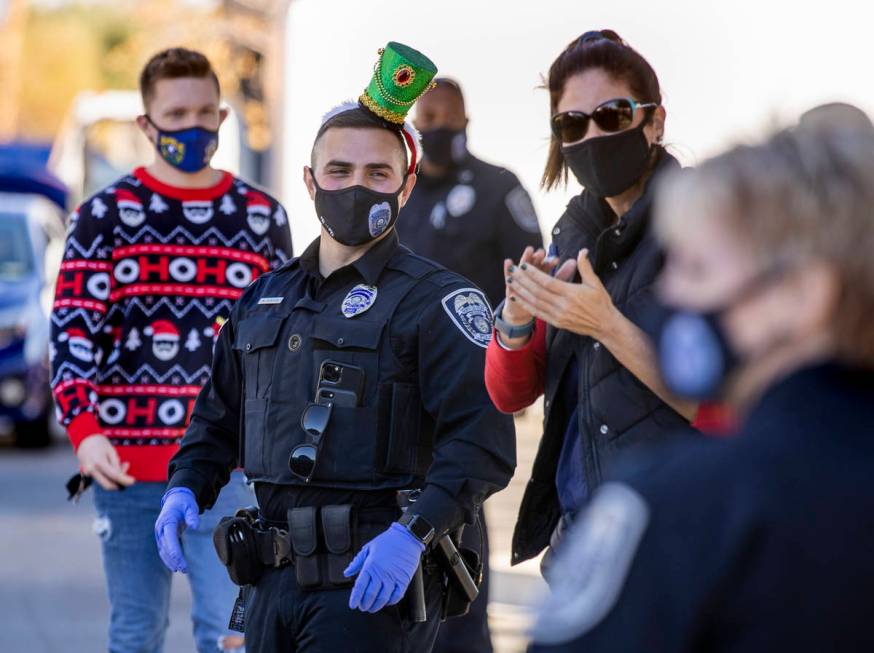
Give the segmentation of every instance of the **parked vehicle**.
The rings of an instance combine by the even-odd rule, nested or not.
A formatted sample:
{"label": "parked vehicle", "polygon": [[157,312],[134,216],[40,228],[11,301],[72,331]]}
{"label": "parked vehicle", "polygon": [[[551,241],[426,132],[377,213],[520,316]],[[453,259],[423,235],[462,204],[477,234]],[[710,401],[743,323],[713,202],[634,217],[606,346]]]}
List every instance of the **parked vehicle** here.
{"label": "parked vehicle", "polygon": [[14,429],[16,444],[30,447],[47,445],[50,440],[53,414],[49,383],[48,349],[49,345],[49,318],[55,278],[62,257],[64,240],[63,213],[60,207],[38,194],[0,193],[0,420],[10,422]]}

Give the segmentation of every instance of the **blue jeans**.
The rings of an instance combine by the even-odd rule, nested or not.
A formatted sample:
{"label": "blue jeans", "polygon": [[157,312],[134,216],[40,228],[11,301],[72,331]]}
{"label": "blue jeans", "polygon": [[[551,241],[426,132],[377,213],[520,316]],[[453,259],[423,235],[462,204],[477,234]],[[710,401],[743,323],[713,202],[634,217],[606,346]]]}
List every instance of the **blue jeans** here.
{"label": "blue jeans", "polygon": [[[159,482],[139,482],[121,492],[104,490],[96,484],[94,498],[97,515],[95,531],[100,538],[110,606],[109,649],[110,653],[158,653],[162,651],[168,620],[171,575],[158,556],[153,530],[166,484]],[[234,634],[226,628],[238,589],[230,580],[224,567],[219,561],[212,542],[212,532],[221,517],[233,514],[238,508],[256,504],[255,496],[241,472],[234,472],[229,483],[221,492],[213,508],[200,515],[200,526],[196,530],[187,529],[182,536],[183,551],[189,566],[189,579],[193,599],[192,612],[193,631],[198,653],[216,653],[220,636]]]}

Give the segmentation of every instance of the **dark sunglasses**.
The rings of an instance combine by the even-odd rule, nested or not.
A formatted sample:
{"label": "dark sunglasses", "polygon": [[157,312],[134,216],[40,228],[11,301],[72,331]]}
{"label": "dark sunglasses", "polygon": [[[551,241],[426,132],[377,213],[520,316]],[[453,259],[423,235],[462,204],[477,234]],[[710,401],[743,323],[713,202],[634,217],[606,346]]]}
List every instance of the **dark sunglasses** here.
{"label": "dark sunglasses", "polygon": [[301,417],[300,425],[310,438],[310,442],[299,444],[292,449],[289,460],[289,468],[293,474],[308,483],[311,479],[315,470],[322,439],[330,421],[333,404],[322,404],[309,402],[306,407]]}
{"label": "dark sunglasses", "polygon": [[615,133],[629,128],[633,121],[636,109],[653,109],[659,105],[655,103],[641,103],[629,98],[615,98],[604,102],[597,106],[590,115],[580,111],[570,111],[557,114],[552,117],[551,122],[552,133],[562,143],[573,143],[581,140],[587,132],[590,120],[594,122],[602,132]]}

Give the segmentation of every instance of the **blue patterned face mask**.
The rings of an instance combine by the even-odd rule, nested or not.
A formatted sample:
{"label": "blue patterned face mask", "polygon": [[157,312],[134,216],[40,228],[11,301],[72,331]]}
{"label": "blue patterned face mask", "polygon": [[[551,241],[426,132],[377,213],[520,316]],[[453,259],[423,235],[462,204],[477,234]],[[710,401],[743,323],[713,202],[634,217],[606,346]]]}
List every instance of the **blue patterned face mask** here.
{"label": "blue patterned face mask", "polygon": [[156,148],[161,157],[171,165],[180,170],[187,173],[197,173],[208,165],[218,146],[218,131],[209,130],[199,126],[173,131],[166,131],[159,128],[147,114],[146,119],[157,131]]}

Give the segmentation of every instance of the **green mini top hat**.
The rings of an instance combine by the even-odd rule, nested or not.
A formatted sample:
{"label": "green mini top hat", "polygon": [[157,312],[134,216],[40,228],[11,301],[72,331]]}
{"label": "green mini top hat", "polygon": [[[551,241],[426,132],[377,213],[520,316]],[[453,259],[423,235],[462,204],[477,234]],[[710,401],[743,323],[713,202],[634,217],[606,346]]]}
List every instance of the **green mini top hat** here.
{"label": "green mini top hat", "polygon": [[432,80],[438,71],[435,64],[422,53],[408,46],[395,42],[389,42],[386,47],[378,50],[380,56],[374,68],[374,73],[369,85],[359,98],[359,103],[381,118],[392,123],[402,125],[410,109],[418,98],[433,87]]}

